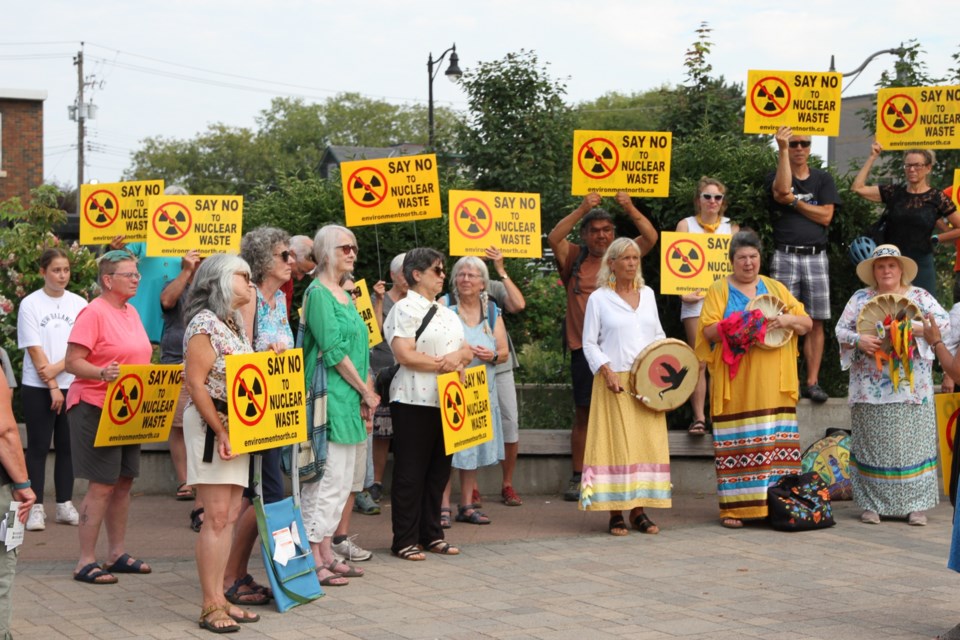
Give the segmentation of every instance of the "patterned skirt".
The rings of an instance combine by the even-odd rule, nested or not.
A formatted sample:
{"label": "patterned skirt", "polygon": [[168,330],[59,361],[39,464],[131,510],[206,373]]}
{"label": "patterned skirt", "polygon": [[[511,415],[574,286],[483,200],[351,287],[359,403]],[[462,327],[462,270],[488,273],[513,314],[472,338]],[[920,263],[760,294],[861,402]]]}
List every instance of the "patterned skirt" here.
{"label": "patterned skirt", "polygon": [[721,518],[754,519],[765,518],[768,514],[767,491],[781,476],[800,473],[801,456],[795,406],[784,406],[733,414],[715,416],[713,420],[715,461]]}
{"label": "patterned skirt", "polygon": [[[668,508],[672,506],[669,451],[665,414],[649,410],[633,397],[626,393],[615,394],[608,390],[601,375],[596,375],[593,382],[589,422],[581,483],[580,509],[594,511],[631,509],[635,507]],[[622,387],[627,388],[629,372],[618,373]]]}
{"label": "patterned skirt", "polygon": [[874,511],[885,516],[905,516],[914,511],[922,511],[935,507],[939,501],[939,490],[937,474],[937,438],[935,408],[932,402],[920,404],[876,404],[856,403],[851,406],[852,437],[850,466],[854,500],[860,508]]}

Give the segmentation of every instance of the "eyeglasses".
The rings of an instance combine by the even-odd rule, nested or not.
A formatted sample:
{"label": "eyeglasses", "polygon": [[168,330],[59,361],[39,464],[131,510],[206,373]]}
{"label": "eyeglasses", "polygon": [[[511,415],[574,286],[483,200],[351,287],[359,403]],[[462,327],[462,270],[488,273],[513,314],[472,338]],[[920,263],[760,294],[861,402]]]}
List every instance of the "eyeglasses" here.
{"label": "eyeglasses", "polygon": [[905,171],[912,170],[919,170],[924,167],[928,166],[928,163],[904,163],[903,167]]}
{"label": "eyeglasses", "polygon": [[720,203],[724,198],[724,194],[717,194],[701,193],[700,196],[703,199],[707,201],[714,200]]}
{"label": "eyeglasses", "polygon": [[356,245],[348,244],[339,245],[334,248],[340,249],[345,255],[355,254],[358,254],[358,248]]}
{"label": "eyeglasses", "polygon": [[132,280],[139,281],[143,276],[138,272],[116,272],[107,275],[126,278]]}
{"label": "eyeglasses", "polygon": [[446,274],[444,267],[440,265],[434,265],[434,266],[430,268],[438,277],[442,277]]}
{"label": "eyeglasses", "polygon": [[241,276],[249,285],[250,281],[250,274],[246,272],[234,272],[234,275]]}
{"label": "eyeglasses", "polygon": [[470,273],[461,271],[457,275],[457,279],[468,280],[475,280],[480,279],[483,277],[479,274]]}
{"label": "eyeglasses", "polygon": [[361,295],[361,290],[359,286],[352,289],[348,290],[349,294],[355,299],[360,297]]}
{"label": "eyeglasses", "polygon": [[811,145],[811,141],[807,140],[793,140],[788,143],[790,148],[809,148]]}
{"label": "eyeglasses", "polygon": [[283,263],[287,263],[292,254],[289,250],[285,250],[281,252],[273,255],[276,257],[280,257]]}

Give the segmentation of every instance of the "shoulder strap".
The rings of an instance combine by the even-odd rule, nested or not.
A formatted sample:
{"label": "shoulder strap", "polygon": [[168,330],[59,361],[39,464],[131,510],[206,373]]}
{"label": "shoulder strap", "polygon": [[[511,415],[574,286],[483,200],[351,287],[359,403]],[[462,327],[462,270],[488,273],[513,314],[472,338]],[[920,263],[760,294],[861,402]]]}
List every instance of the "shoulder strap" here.
{"label": "shoulder strap", "polygon": [[492,300],[488,300],[488,309],[487,318],[491,331],[495,331],[495,327],[499,309],[498,305]]}
{"label": "shoulder strap", "polygon": [[415,343],[418,341],[423,332],[430,322],[432,318],[436,313],[438,309],[438,306],[435,302],[430,308],[424,317],[420,325],[415,334]]}

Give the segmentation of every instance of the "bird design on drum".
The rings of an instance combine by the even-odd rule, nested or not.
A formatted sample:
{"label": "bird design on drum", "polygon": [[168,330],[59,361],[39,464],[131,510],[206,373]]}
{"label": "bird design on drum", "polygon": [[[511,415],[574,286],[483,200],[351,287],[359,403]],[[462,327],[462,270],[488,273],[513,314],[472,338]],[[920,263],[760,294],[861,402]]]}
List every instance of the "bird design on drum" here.
{"label": "bird design on drum", "polygon": [[666,371],[666,375],[659,376],[663,382],[669,384],[669,386],[661,390],[658,395],[662,400],[665,393],[678,389],[682,384],[690,368],[684,366],[678,370],[673,367],[667,362],[661,362],[659,366]]}

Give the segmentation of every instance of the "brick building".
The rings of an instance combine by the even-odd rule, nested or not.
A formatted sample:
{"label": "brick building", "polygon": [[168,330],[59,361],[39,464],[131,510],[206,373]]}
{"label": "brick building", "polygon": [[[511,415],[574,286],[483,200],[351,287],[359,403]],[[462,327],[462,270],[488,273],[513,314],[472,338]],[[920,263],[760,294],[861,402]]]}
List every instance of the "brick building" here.
{"label": "brick building", "polygon": [[10,89],[0,88],[0,202],[19,195],[26,203],[31,189],[41,185],[44,179],[43,112],[43,103],[47,97],[47,91]]}

